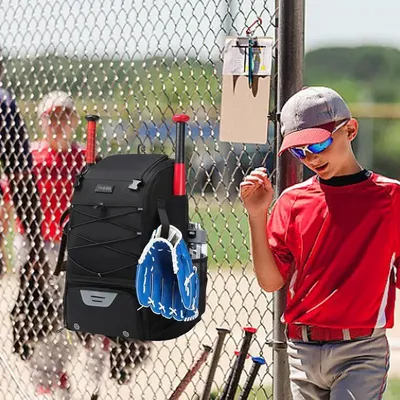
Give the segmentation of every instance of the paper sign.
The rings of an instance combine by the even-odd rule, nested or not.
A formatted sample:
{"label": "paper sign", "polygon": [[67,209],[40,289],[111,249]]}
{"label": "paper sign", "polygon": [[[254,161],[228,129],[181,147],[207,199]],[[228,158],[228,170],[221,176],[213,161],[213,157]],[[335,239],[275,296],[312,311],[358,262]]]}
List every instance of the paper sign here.
{"label": "paper sign", "polygon": [[249,42],[247,38],[240,38],[228,37],[225,42],[222,84],[221,117],[219,138],[221,142],[246,143],[264,144],[267,142],[271,76],[272,64],[272,48],[274,42],[272,38],[257,38],[257,47],[252,48],[252,62],[253,78],[250,83],[248,78]]}
{"label": "paper sign", "polygon": [[[248,74],[249,60],[249,38],[228,38],[225,43],[223,63],[223,75],[238,75],[240,76]],[[254,40],[257,45],[251,48],[252,58],[252,69],[253,75],[260,76],[266,76],[271,75],[272,56],[273,38],[256,38]]]}

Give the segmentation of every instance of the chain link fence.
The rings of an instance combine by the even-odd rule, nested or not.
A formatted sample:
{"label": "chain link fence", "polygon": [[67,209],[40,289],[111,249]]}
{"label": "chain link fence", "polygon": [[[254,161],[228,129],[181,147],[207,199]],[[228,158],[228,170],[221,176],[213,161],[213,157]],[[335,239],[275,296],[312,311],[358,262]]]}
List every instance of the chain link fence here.
{"label": "chain link fence", "polygon": [[[1,2],[0,43],[4,73],[1,87],[11,93],[6,113],[20,113],[25,124],[17,132],[21,138],[27,133],[37,162],[43,162],[43,154],[52,153],[43,144],[45,129],[43,118],[38,118],[38,106],[45,95],[56,90],[64,91],[74,99],[78,120],[69,126],[74,142],[85,143],[85,113],[97,113],[101,118],[98,134],[98,151],[103,156],[118,153],[164,153],[174,157],[175,130],[171,118],[174,113],[185,112],[191,117],[186,144],[188,187],[191,219],[207,229],[209,237],[209,274],[207,309],[201,322],[189,333],[175,340],[153,343],[116,343],[100,336],[79,338],[62,331],[32,345],[23,357],[13,353],[13,335],[10,314],[18,294],[20,264],[24,263],[24,246],[16,211],[5,194],[2,209],[5,238],[3,245],[4,271],[0,280],[1,292],[0,397],[4,399],[34,399],[41,395],[56,399],[90,399],[96,391],[99,399],[167,399],[201,352],[203,344],[214,344],[217,336],[216,327],[225,326],[231,329],[215,376],[214,395],[222,388],[242,338],[242,326],[251,325],[259,329],[250,349],[252,355],[263,355],[271,365],[272,355],[265,342],[272,339],[272,298],[261,291],[252,272],[249,249],[247,220],[238,195],[238,183],[250,169],[264,164],[274,177],[274,151],[275,125],[271,123],[268,143],[262,146],[221,143],[218,139],[221,90],[222,53],[225,35],[244,35],[245,28],[260,16],[264,22],[256,34],[275,37],[276,1],[213,0],[193,1],[176,0],[110,1],[101,0],[79,1],[20,0],[16,2]],[[80,164],[78,159],[67,159],[73,153],[64,151],[61,146],[58,154],[37,179],[54,183],[53,187],[40,185],[44,217],[53,221],[66,205],[73,168]],[[272,398],[272,369],[262,368],[253,390],[258,399]],[[191,382],[182,398],[192,399],[203,392],[210,359]],[[12,145],[3,146],[3,167],[9,163],[10,152],[17,151],[9,134]],[[271,111],[276,105],[276,76],[272,78]],[[4,191],[13,179],[17,176],[10,170],[4,177]],[[58,245],[56,232],[49,246],[55,255]],[[248,360],[241,382],[245,380],[250,368]],[[3,122],[3,132],[16,122],[14,118],[8,126]],[[13,98],[19,107],[12,111]],[[53,224],[47,221],[47,233]],[[60,171],[69,170],[65,176]]]}

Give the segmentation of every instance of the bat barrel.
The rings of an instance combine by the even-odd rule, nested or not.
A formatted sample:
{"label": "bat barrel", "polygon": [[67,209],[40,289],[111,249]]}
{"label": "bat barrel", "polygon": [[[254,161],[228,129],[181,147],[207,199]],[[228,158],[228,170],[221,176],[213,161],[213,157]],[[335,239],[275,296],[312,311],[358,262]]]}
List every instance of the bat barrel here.
{"label": "bat barrel", "polygon": [[[222,394],[219,400],[226,400],[230,384],[232,380],[234,372],[236,369],[240,353],[240,351],[239,350],[235,350],[234,355],[235,353],[235,360],[231,369],[226,383]],[[251,355],[247,354],[246,358],[249,358],[250,356]]]}
{"label": "bat barrel", "polygon": [[95,156],[96,150],[95,152],[96,144],[96,126],[98,119],[99,121],[99,116],[97,115],[93,115],[89,114],[84,117],[86,118],[87,124],[87,141],[86,158],[86,162],[89,166],[90,165],[95,163]]}
{"label": "bat barrel", "polygon": [[253,387],[255,379],[261,366],[267,363],[263,357],[252,357],[253,364],[248,377],[246,381],[243,389],[238,400],[247,400],[250,393],[252,387]]}
{"label": "bat barrel", "polygon": [[185,122],[177,122],[176,131],[177,129],[176,140],[176,151],[175,162],[178,163],[184,163],[185,161],[184,154],[185,156],[185,143],[186,127]]}
{"label": "bat barrel", "polygon": [[193,366],[186,374],[178,386],[170,397],[169,400],[175,400],[179,399],[182,394],[197,372],[205,362],[209,354],[212,350],[211,346],[206,345],[202,345],[204,349],[201,355],[197,361]]}
{"label": "bat barrel", "polygon": [[236,363],[231,382],[230,382],[227,394],[227,400],[233,400],[239,383],[240,378],[244,365],[250,346],[252,337],[256,333],[257,329],[252,327],[246,327],[242,329],[244,330],[245,334],[240,351],[240,353]]}
{"label": "bat barrel", "polygon": [[186,182],[185,159],[185,148],[186,124],[190,118],[185,114],[178,114],[173,116],[173,120],[176,124],[176,144],[175,159],[174,172],[173,195],[185,195],[186,191]]}
{"label": "bat barrel", "polygon": [[216,346],[211,364],[203,393],[201,400],[209,400],[209,398],[216,370],[219,360],[226,335],[230,333],[230,329],[221,328],[217,328],[218,338]]}

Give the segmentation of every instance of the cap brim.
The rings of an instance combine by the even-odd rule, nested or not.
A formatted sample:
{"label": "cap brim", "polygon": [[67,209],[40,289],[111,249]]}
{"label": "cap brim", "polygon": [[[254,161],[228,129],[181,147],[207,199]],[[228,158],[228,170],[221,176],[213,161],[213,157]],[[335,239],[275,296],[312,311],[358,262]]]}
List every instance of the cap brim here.
{"label": "cap brim", "polygon": [[277,156],[281,156],[283,152],[293,147],[298,147],[317,143],[321,143],[328,139],[332,135],[330,131],[322,128],[311,128],[295,132],[285,135],[281,147]]}
{"label": "cap brim", "polygon": [[53,106],[46,109],[42,112],[40,116],[47,115],[49,115],[54,112],[58,110],[60,110],[62,111],[67,109],[72,110],[73,110],[73,106],[71,106],[68,104],[54,104]]}

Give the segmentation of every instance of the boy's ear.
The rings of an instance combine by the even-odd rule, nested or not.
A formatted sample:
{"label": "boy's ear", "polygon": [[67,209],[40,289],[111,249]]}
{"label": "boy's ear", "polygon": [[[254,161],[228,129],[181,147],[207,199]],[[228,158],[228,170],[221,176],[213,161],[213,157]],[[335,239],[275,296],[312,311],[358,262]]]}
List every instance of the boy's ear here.
{"label": "boy's ear", "polygon": [[347,127],[347,131],[348,139],[351,141],[353,141],[356,137],[358,133],[358,121],[355,119],[353,118],[348,122]]}

